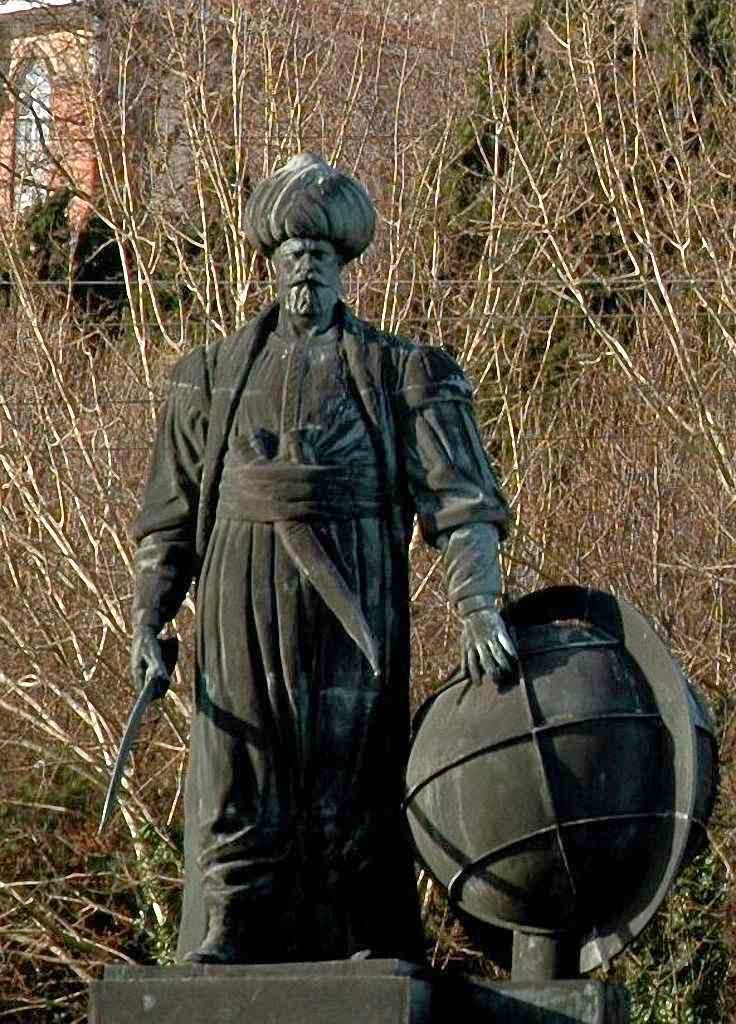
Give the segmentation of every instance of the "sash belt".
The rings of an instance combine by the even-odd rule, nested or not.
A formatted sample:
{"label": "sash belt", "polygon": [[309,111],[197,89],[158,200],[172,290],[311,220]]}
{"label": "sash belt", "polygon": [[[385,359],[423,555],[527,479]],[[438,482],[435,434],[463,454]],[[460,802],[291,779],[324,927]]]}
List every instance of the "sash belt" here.
{"label": "sash belt", "polygon": [[369,464],[317,465],[273,460],[265,461],[228,463],[223,476],[217,510],[218,517],[264,523],[318,519],[348,519],[382,517],[387,515],[386,493],[380,486],[376,467]]}
{"label": "sash belt", "polygon": [[217,513],[218,517],[264,523],[272,522],[290,558],[304,578],[309,581],[365,656],[375,676],[380,674],[379,648],[361,608],[361,603],[325,550],[310,520],[323,518],[336,519],[378,517],[385,513],[385,499],[379,489],[376,468],[369,465],[323,466],[277,460],[264,460],[249,463],[233,461],[226,466],[221,485]]}

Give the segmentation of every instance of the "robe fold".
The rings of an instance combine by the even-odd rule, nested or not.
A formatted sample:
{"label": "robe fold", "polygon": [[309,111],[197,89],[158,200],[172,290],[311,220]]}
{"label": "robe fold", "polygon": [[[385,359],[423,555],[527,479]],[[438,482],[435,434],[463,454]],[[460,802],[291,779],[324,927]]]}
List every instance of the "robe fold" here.
{"label": "robe fold", "polygon": [[[186,806],[186,878],[179,953],[196,948],[204,937],[205,907],[227,900],[241,908],[253,937],[248,960],[336,959],[367,948],[379,955],[421,959],[421,941],[411,858],[400,811],[408,739],[409,617],[407,553],[414,514],[429,544],[461,527],[490,523],[502,530],[509,514],[479,439],[467,380],[446,352],[381,333],[342,309],[338,330],[310,346],[301,381],[296,451],[286,458],[281,415],[289,342],[277,334],[278,307],[270,308],[230,339],[188,355],[175,365],[135,535],[138,542],[134,623],[160,627],[174,615],[193,579],[197,580],[196,679]],[[288,538],[303,531],[324,555],[376,646],[378,674],[333,605],[318,574],[308,570]],[[463,599],[482,593],[485,581],[471,578],[463,583]]]}

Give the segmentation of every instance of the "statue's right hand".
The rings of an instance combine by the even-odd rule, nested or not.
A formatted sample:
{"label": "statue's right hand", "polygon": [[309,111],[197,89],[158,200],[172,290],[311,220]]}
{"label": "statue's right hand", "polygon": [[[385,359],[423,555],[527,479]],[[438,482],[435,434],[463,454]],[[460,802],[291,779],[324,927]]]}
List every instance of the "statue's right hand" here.
{"label": "statue's right hand", "polygon": [[154,678],[156,681],[156,698],[162,698],[167,691],[170,683],[170,676],[163,658],[161,642],[154,627],[148,626],[139,626],[134,633],[131,654],[131,672],[133,684],[138,693]]}

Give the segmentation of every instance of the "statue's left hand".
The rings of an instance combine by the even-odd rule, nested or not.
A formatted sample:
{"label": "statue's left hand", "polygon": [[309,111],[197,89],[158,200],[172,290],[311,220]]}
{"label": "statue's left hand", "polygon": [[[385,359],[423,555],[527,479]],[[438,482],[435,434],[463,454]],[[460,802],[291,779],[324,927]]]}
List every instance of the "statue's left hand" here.
{"label": "statue's left hand", "polygon": [[519,656],[502,617],[499,612],[492,608],[482,608],[469,612],[463,619],[463,630],[461,648],[463,670],[468,674],[474,683],[480,683],[484,677],[490,677],[497,682],[505,675],[510,674]]}

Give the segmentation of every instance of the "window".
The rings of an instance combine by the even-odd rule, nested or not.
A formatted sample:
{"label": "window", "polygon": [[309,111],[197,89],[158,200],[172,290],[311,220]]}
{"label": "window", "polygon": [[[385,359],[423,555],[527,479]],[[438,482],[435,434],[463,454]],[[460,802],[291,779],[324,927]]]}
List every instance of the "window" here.
{"label": "window", "polygon": [[51,120],[51,79],[45,63],[40,60],[35,60],[26,67],[17,87],[16,122],[16,178],[17,182],[16,197],[18,206],[23,209],[47,194],[49,163],[47,150]]}

